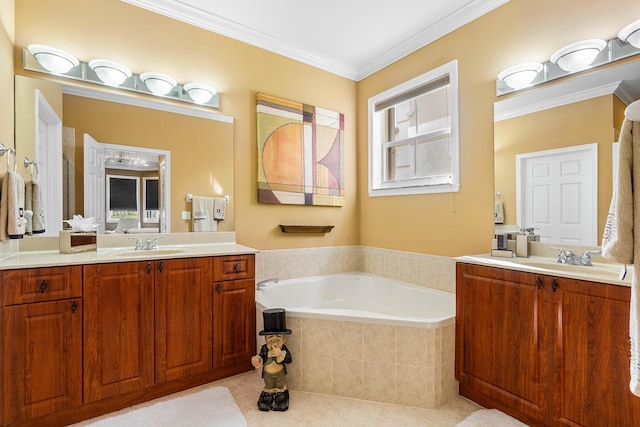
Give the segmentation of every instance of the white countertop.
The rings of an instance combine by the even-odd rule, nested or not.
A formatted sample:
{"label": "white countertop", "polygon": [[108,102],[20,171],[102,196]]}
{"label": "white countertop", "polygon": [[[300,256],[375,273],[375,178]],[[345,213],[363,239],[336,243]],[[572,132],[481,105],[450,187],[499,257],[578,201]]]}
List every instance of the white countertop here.
{"label": "white countertop", "polygon": [[626,286],[631,286],[631,279],[633,272],[633,265],[626,266],[627,270],[625,278],[621,281],[620,273],[623,268],[622,264],[594,261],[592,266],[583,266],[558,264],[553,257],[533,256],[526,258],[515,257],[511,258],[493,257],[488,254],[481,254],[456,257],[456,261],[479,265],[489,266],[514,270],[575,279]]}
{"label": "white countertop", "polygon": [[131,235],[109,236],[98,235],[98,250],[71,254],[60,253],[57,247],[57,237],[46,238],[38,237],[28,242],[20,242],[28,250],[20,250],[10,253],[5,253],[0,256],[0,270],[41,267],[61,266],[164,259],[246,254],[253,254],[260,251],[249,247],[235,243],[235,233],[179,233],[163,235],[134,235],[143,239],[161,237],[159,241],[160,247],[156,250],[134,250],[135,241],[130,240]]}

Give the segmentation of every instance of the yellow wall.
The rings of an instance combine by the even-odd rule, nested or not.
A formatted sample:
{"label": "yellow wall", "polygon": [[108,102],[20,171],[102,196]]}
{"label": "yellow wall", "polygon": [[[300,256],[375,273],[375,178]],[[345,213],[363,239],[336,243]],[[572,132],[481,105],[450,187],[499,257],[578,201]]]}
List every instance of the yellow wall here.
{"label": "yellow wall", "polygon": [[495,189],[503,195],[505,210],[505,224],[527,226],[527,224],[517,224],[516,217],[516,154],[521,154],[587,144],[598,143],[598,236],[602,236],[612,193],[612,142],[614,142],[614,123],[613,118],[614,104],[618,98],[612,94],[599,97],[513,118],[495,123],[494,149],[495,153]]}
{"label": "yellow wall", "polygon": [[[14,131],[14,114],[13,81],[14,66],[12,52],[14,40],[14,0],[0,0],[0,93],[3,95],[0,98],[0,142],[7,147],[13,147]],[[0,162],[0,172],[6,171],[6,163],[4,160]]]}
{"label": "yellow wall", "polygon": [[[636,19],[637,1],[617,0],[615,7],[604,1],[586,3],[581,0],[514,0],[357,83],[242,43],[112,0],[63,0],[57,1],[21,0],[16,3],[16,59],[28,43],[47,43],[70,51],[83,60],[104,56],[129,65],[134,72],[157,70],[171,75],[181,82],[193,80],[211,83],[221,91],[221,112],[234,116],[236,225],[238,242],[261,249],[289,248],[359,244],[431,254],[456,255],[488,251],[493,231],[493,104],[495,100],[495,78],[503,68],[525,61],[546,61],[557,48],[574,41],[592,37],[613,38],[623,26]],[[368,198],[367,192],[367,98],[445,63],[458,58],[460,83],[461,189],[460,193],[417,196]],[[342,208],[262,205],[257,203],[255,92],[262,92],[339,111],[345,114],[346,165],[347,198]],[[277,224],[332,224],[336,229],[324,236],[281,236]],[[16,62],[16,72],[21,72],[19,58]]]}
{"label": "yellow wall", "polygon": [[[19,0],[16,4],[16,44],[14,53],[16,73],[24,73],[21,60],[22,48],[31,43],[44,43],[67,50],[83,61],[103,57],[127,64],[134,72],[157,71],[171,75],[180,82],[198,81],[211,84],[219,90],[221,99],[220,112],[234,117],[235,225],[237,242],[260,249],[271,249],[322,246],[353,245],[359,243],[356,176],[355,82],[254,47],[115,0],[61,0],[57,1]],[[334,110],[345,114],[345,138],[346,200],[344,207],[316,207],[265,205],[257,203],[257,154],[255,96],[257,91]],[[335,225],[333,231],[325,235],[284,235],[279,230],[278,224]],[[172,187],[183,185],[172,181]],[[181,178],[172,174],[173,181]],[[172,213],[172,224],[176,217]]]}
{"label": "yellow wall", "polygon": [[[615,6],[603,1],[589,1],[588,8],[583,0],[512,0],[506,4],[384,69],[359,83],[357,92],[358,182],[361,217],[361,244],[430,254],[457,255],[489,252],[493,230],[493,104],[497,99],[495,95],[495,79],[500,71],[512,65],[532,61],[544,62],[560,47],[578,40],[597,37],[608,39],[615,37],[620,29],[640,16],[636,0],[617,0]],[[459,193],[399,197],[369,198],[367,192],[367,98],[456,58],[459,62],[461,189]]]}

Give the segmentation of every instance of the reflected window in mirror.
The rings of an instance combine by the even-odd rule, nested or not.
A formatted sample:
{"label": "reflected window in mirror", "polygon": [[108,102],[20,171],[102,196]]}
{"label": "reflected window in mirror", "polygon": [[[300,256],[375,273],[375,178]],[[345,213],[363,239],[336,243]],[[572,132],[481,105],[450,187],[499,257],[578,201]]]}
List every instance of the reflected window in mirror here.
{"label": "reflected window in mirror", "polygon": [[459,191],[458,139],[457,61],[453,61],[377,95],[369,99],[369,196],[376,196]]}
{"label": "reflected window in mirror", "polygon": [[112,223],[116,223],[122,219],[139,219],[139,196],[140,192],[139,183],[139,179],[135,177],[119,175],[107,175],[107,189],[106,193],[107,203],[107,222]]}
{"label": "reflected window in mirror", "polygon": [[159,223],[160,212],[159,207],[159,179],[157,178],[143,177],[143,203],[144,209],[142,218],[144,223],[152,223],[156,224]]}

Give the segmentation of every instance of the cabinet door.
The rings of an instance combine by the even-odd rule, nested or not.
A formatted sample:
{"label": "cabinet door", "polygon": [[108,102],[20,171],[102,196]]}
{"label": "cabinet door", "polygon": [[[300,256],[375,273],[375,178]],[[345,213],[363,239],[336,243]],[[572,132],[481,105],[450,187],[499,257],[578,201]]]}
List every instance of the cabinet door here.
{"label": "cabinet door", "polygon": [[5,370],[4,375],[5,423],[9,424],[55,412],[82,404],[82,298],[11,306],[5,308],[4,336],[6,345],[4,355]]}
{"label": "cabinet door", "polygon": [[244,362],[250,365],[250,357],[255,354],[255,296],[254,279],[239,280],[219,282],[215,283],[214,298],[214,368],[222,367]]}
{"label": "cabinet door", "polygon": [[629,314],[630,288],[562,278],[556,279],[557,291],[552,294],[552,300],[557,309],[557,314],[552,321],[552,335],[555,348],[554,354],[553,415],[555,425],[586,426],[640,426],[640,399],[629,391],[630,372]]}
{"label": "cabinet door", "polygon": [[548,388],[548,332],[548,292],[544,286],[538,290],[536,275],[501,269],[458,263],[457,268],[456,360],[456,376],[460,383],[460,394],[488,407],[496,407],[526,420],[531,418],[545,422],[549,421]]}
{"label": "cabinet door", "polygon": [[155,355],[156,363],[156,381],[160,382],[184,377],[193,374],[212,370],[212,298],[213,282],[211,258],[191,258],[160,261],[156,262],[155,305],[156,333]]}
{"label": "cabinet door", "polygon": [[84,398],[86,403],[110,396],[121,394],[153,384],[154,380],[154,322],[153,311],[154,295],[153,290],[154,270],[152,262],[128,262],[124,263],[86,265],[84,268],[84,297],[85,307],[84,330]]}

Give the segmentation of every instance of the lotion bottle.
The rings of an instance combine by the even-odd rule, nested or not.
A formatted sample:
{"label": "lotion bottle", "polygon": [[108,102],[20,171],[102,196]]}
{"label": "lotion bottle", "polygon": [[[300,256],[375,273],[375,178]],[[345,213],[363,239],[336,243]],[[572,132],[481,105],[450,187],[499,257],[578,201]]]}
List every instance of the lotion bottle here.
{"label": "lotion bottle", "polygon": [[524,228],[520,228],[520,230],[516,237],[516,257],[529,257],[529,236]]}

